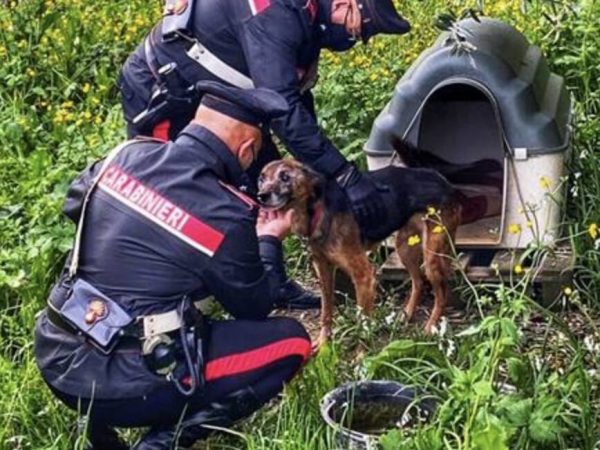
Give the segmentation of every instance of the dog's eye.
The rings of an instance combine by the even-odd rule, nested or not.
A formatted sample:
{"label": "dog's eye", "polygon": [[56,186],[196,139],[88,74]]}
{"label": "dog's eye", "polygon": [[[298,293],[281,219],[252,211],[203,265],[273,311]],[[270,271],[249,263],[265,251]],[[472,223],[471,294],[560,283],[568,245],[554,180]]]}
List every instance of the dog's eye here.
{"label": "dog's eye", "polygon": [[290,181],[290,177],[288,173],[284,171],[282,171],[281,173],[280,171],[279,177],[282,182],[288,182]]}

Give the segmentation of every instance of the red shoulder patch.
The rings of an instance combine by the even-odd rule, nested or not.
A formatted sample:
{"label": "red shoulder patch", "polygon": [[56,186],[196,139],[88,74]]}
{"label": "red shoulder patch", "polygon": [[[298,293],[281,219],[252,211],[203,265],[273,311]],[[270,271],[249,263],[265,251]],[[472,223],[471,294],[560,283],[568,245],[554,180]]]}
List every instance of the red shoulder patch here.
{"label": "red shoulder patch", "polygon": [[259,14],[271,6],[271,1],[269,0],[248,0],[248,1],[252,15],[256,15]]}
{"label": "red shoulder patch", "polygon": [[317,16],[318,10],[318,1],[316,0],[307,0],[305,6],[304,4],[304,8],[307,12],[308,13],[311,24],[315,22]]}
{"label": "red shoulder patch", "polygon": [[222,187],[230,192],[238,198],[243,202],[251,209],[255,209],[258,205],[253,199],[240,191],[233,186],[219,180],[218,182]]}

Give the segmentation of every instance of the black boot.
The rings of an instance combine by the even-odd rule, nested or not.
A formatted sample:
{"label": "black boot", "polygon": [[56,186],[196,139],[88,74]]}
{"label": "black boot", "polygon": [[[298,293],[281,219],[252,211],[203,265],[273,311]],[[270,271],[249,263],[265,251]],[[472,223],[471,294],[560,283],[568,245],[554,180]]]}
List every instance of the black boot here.
{"label": "black boot", "polygon": [[197,441],[208,437],[212,430],[210,426],[225,428],[229,427],[239,420],[250,415],[263,404],[256,396],[251,388],[246,388],[235,392],[226,397],[223,401],[215,402],[185,418],[178,429],[174,428],[152,429],[145,434],[142,438],[131,450],[169,450],[188,449]]}
{"label": "black boot", "polygon": [[119,437],[116,431],[112,428],[105,425],[101,425],[88,422],[87,418],[81,417],[78,421],[78,439],[86,439],[87,443],[85,446],[85,450],[128,450],[129,446],[124,443]]}
{"label": "black boot", "polygon": [[321,300],[320,297],[305,289],[295,281],[287,278],[287,281],[281,286],[279,299],[276,304],[277,307],[283,308],[300,309],[298,310],[320,308],[321,304]]}

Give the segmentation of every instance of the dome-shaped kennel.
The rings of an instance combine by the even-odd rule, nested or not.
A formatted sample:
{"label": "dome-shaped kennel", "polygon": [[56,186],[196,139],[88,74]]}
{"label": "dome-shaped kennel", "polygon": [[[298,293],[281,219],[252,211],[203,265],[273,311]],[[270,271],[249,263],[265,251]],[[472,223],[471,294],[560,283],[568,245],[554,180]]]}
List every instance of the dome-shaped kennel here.
{"label": "dome-shaped kennel", "polygon": [[481,18],[479,22],[472,19],[463,20],[456,25],[459,34],[467,40],[460,49],[449,32],[443,33],[432,47],[423,52],[397,84],[392,98],[376,119],[364,148],[370,169],[377,169],[394,161],[393,141],[400,138],[421,151],[401,157],[408,166],[413,159],[423,166],[439,168],[465,195],[468,207],[481,203],[482,209],[473,213],[471,222],[459,227],[457,241],[460,246],[490,248],[523,248],[534,238],[552,241],[559,232],[559,216],[562,191],[559,187],[569,143],[570,100],[563,78],[551,72],[539,48],[528,43],[524,36],[512,27],[498,20]]}

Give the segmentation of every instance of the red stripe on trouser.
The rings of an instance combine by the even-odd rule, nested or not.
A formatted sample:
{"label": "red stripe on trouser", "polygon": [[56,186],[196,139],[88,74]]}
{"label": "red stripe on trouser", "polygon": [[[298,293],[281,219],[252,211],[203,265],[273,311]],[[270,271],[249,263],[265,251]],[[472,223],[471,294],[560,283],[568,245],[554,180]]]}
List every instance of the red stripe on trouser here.
{"label": "red stripe on trouser", "polygon": [[215,379],[238,374],[258,369],[274,362],[290,356],[301,356],[305,361],[311,353],[311,345],[308,340],[301,338],[288,338],[250,351],[234,354],[212,360],[207,363],[205,369],[205,380],[210,381]]}
{"label": "red stripe on trouser", "polygon": [[170,124],[171,126],[170,120],[166,120],[159,123],[155,126],[153,130],[152,137],[167,141],[169,140],[169,134]]}

